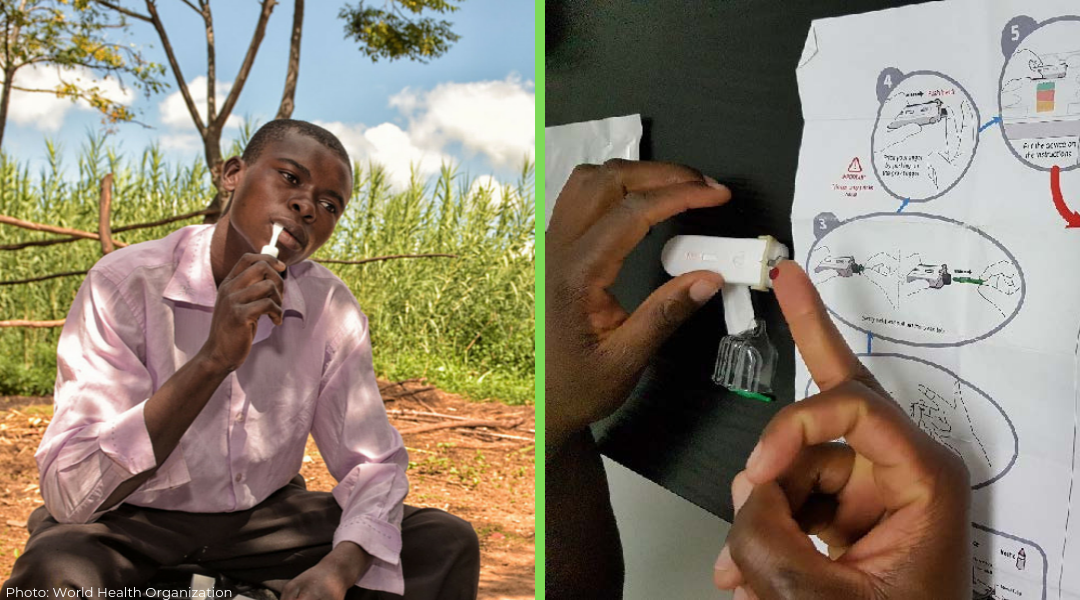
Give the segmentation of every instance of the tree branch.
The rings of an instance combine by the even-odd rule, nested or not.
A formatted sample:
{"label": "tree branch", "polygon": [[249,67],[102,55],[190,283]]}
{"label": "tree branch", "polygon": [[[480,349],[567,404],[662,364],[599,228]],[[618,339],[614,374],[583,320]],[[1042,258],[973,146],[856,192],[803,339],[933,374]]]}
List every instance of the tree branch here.
{"label": "tree branch", "polygon": [[26,88],[21,86],[13,85],[12,84],[11,89],[20,91],[29,92],[54,93],[57,91],[54,89],[48,89]]}
{"label": "tree branch", "polygon": [[304,13],[304,0],[294,0],[294,12],[286,79],[284,84],[283,95],[275,119],[289,119],[295,107],[295,93],[298,79],[301,37]]}
{"label": "tree branch", "polygon": [[72,271],[53,274],[32,278],[18,280],[0,281],[0,286],[6,286],[23,284],[48,280],[51,279],[63,277],[81,275],[86,275],[89,271],[84,270],[82,271]]}
{"label": "tree branch", "polygon": [[421,393],[431,391],[437,389],[435,386],[428,386],[414,389],[395,394],[386,394],[382,395],[383,402],[396,400]]}
{"label": "tree branch", "polygon": [[39,328],[62,327],[66,321],[62,319],[61,320],[47,321],[12,320],[4,321],[0,321],[0,328],[5,327],[20,327]]}
{"label": "tree branch", "polygon": [[223,127],[237,101],[249,74],[259,47],[265,34],[267,22],[273,9],[276,4],[276,0],[263,0],[261,13],[251,42],[237,76],[214,124],[219,129]]}
{"label": "tree branch", "polygon": [[508,421],[480,420],[452,421],[423,425],[407,429],[398,430],[400,435],[404,435],[420,433],[435,430],[450,428],[473,428],[480,427],[503,428],[512,428],[523,423],[523,418],[518,420]]}
{"label": "tree branch", "polygon": [[125,8],[117,4],[103,0],[95,0],[96,3],[111,9],[127,16],[147,22],[152,24],[152,19],[145,15],[140,14]]}
{"label": "tree branch", "polygon": [[387,260],[409,258],[433,258],[437,257],[454,258],[458,258],[458,255],[450,254],[433,253],[429,254],[405,254],[381,256],[363,259],[355,260],[319,259],[321,258],[311,259],[316,262],[330,264],[337,264],[356,265]]}
{"label": "tree branch", "polygon": [[158,226],[168,224],[173,222],[215,213],[216,212],[208,209],[204,209],[161,219],[156,221],[127,225],[113,229],[113,233],[118,233],[133,230]]}
{"label": "tree branch", "polygon": [[186,105],[202,138],[206,138],[206,128],[193,100],[181,70],[168,36],[157,12],[154,0],[145,0],[151,18],[150,21],[158,33],[166,52],[169,63],[176,79]]}
{"label": "tree branch", "polygon": [[[99,240],[100,236],[97,234],[79,230],[48,225],[31,222],[4,215],[0,215],[0,223],[7,224],[27,229],[67,235],[89,239]],[[115,240],[114,242],[117,246],[125,247],[128,245]]]}
{"label": "tree branch", "polygon": [[[112,229],[112,233],[116,233],[165,225],[174,222],[211,214],[216,214],[216,212],[206,209],[201,210],[174,216],[151,222],[126,225]],[[11,250],[19,250],[27,247],[40,246],[46,246],[73,242],[89,238],[74,236],[68,237],[31,241],[8,245],[0,245],[0,251]]]}
{"label": "tree branch", "polygon": [[193,10],[201,15],[202,14],[201,10],[192,4],[191,4],[189,0],[181,0],[182,2],[188,6]]}
{"label": "tree branch", "polygon": [[101,184],[99,206],[99,234],[103,254],[111,253],[115,249],[111,235],[110,224],[110,217],[112,194],[113,174],[109,173],[102,179]]}
{"label": "tree branch", "polygon": [[201,14],[204,21],[207,46],[207,122],[210,127],[214,127],[217,114],[216,97],[216,59],[215,40],[212,15],[209,0],[200,0]]}
{"label": "tree branch", "polygon": [[23,249],[27,247],[42,246],[46,246],[72,242],[87,239],[80,237],[66,237],[64,238],[53,238],[45,240],[39,240],[7,245],[0,245],[0,251],[11,251]]}

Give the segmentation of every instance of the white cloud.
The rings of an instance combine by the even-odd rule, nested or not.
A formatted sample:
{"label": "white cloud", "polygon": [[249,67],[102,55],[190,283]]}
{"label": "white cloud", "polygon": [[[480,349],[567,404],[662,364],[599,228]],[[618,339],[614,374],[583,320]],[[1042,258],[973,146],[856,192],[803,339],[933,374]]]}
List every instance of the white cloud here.
{"label": "white cloud", "polygon": [[[117,80],[108,77],[99,79],[90,70],[80,67],[60,69],[53,66],[33,65],[20,69],[15,76],[15,85],[31,89],[54,90],[62,81],[74,84],[85,89],[97,87],[101,95],[129,107],[135,98],[134,90],[122,88]],[[96,111],[85,100],[79,100],[73,103],[67,98],[61,98],[52,93],[32,92],[13,90],[9,106],[8,118],[13,122],[22,125],[31,125],[41,131],[54,132],[60,129],[67,113],[73,106],[83,110]]]}
{"label": "white cloud", "polygon": [[162,134],[158,139],[162,148],[168,150],[174,150],[187,153],[203,150],[204,146],[201,138],[195,133]]}
{"label": "white cloud", "polygon": [[[400,190],[408,183],[412,169],[422,178],[435,174],[443,164],[461,164],[461,159],[450,154],[446,147],[459,143],[470,155],[483,155],[493,167],[516,167],[523,158],[534,156],[535,126],[535,95],[532,84],[512,75],[505,80],[441,84],[429,91],[415,92],[407,88],[391,98],[390,105],[398,110],[408,123],[405,129],[391,121],[372,126],[359,123],[315,122],[338,136],[354,161],[379,163],[388,170],[391,186]],[[479,186],[494,185],[492,197],[501,202],[502,184],[490,176],[482,176],[473,181],[471,193],[475,193]]]}
{"label": "white cloud", "polygon": [[451,156],[438,150],[431,150],[418,147],[407,133],[393,123],[384,123],[374,127],[368,127],[362,124],[348,124],[340,122],[314,122],[334,133],[341,141],[353,161],[358,161],[363,164],[370,161],[382,165],[387,169],[390,182],[395,189],[402,189],[409,183],[411,169],[415,169],[422,178],[436,174],[443,163],[457,162]]}
{"label": "white cloud", "polygon": [[463,83],[444,83],[427,92],[416,92],[407,88],[391,98],[390,104],[408,118],[410,137],[417,146],[430,149],[440,149],[449,143],[460,142],[468,151],[484,154],[496,166],[515,166],[525,157],[533,158],[535,139],[535,95],[532,82],[523,82],[517,75],[511,75],[504,80]]}
{"label": "white cloud", "polygon": [[[159,105],[160,116],[162,124],[175,129],[192,129],[194,125],[181,92],[177,90],[165,98]],[[187,84],[190,94],[205,125],[207,112],[207,96],[208,78],[200,75]],[[232,87],[232,82],[220,82],[216,82],[216,107],[220,108]],[[241,126],[243,120],[235,114],[231,114],[226,121],[226,128],[237,128]]]}
{"label": "white cloud", "polygon": [[492,175],[482,175],[474,179],[470,186],[469,195],[473,195],[485,190],[496,196],[499,194],[502,188],[502,184]]}
{"label": "white cloud", "polygon": [[490,195],[490,202],[495,205],[500,205],[507,201],[515,202],[520,201],[521,197],[516,186],[499,180],[494,175],[481,175],[472,180],[468,193],[471,197],[482,193],[486,193]]}

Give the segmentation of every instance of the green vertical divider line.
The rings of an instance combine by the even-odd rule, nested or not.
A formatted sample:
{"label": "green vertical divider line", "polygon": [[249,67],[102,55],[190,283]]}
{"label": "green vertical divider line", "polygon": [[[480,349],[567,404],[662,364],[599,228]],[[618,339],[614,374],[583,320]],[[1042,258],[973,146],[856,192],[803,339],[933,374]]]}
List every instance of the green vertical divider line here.
{"label": "green vertical divider line", "polygon": [[536,208],[535,231],[535,322],[535,411],[536,417],[535,474],[535,596],[539,599],[545,598],[545,519],[545,440],[544,411],[545,343],[544,335],[545,313],[545,239],[545,169],[544,158],[545,88],[544,55],[545,33],[544,0],[535,0],[535,58],[536,69],[535,120]]}

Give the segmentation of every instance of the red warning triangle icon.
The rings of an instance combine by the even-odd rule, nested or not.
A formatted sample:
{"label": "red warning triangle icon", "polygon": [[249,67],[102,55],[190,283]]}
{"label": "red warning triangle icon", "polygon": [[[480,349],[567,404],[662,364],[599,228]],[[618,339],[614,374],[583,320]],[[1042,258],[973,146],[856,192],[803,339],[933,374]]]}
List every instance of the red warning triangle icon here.
{"label": "red warning triangle icon", "polygon": [[863,170],[859,158],[855,156],[846,170],[850,173],[861,173]]}

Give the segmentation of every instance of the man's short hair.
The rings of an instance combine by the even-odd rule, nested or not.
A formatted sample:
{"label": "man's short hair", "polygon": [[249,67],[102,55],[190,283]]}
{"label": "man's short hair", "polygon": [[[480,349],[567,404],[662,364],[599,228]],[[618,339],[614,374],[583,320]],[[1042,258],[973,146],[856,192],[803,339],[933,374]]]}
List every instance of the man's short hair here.
{"label": "man's short hair", "polygon": [[258,158],[268,143],[279,141],[283,139],[288,131],[295,131],[317,141],[344,161],[351,168],[352,164],[347,152],[337,137],[329,131],[317,125],[304,121],[288,119],[277,119],[269,122],[260,127],[250,139],[241,156],[245,163],[250,164]]}

